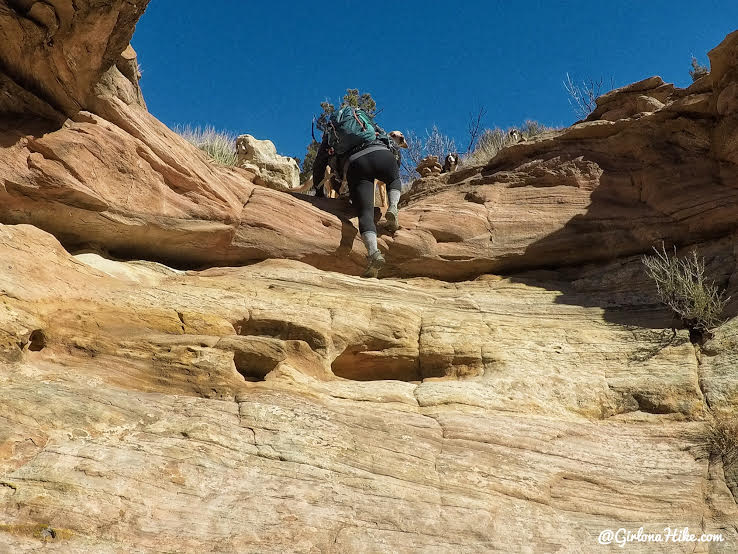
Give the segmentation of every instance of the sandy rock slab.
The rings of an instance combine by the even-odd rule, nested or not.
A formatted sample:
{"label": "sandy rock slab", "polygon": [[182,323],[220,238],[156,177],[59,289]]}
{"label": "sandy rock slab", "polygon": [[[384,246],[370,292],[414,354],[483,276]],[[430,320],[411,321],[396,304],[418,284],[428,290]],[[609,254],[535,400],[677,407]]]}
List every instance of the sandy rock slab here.
{"label": "sandy rock slab", "polygon": [[[416,552],[474,551],[496,549],[518,552],[553,548],[576,552],[593,551],[601,530],[624,527],[655,532],[674,525],[725,533],[724,553],[736,547],[736,536],[727,521],[735,521],[735,505],[723,523],[703,519],[708,506],[730,509],[727,489],[718,481],[706,480],[707,460],[694,460],[690,424],[569,422],[545,417],[464,412],[462,405],[421,409],[411,404],[359,401],[259,387],[226,401],[133,392],[66,379],[28,380],[28,368],[14,366],[16,376],[26,376],[25,383],[4,381],[2,444],[14,454],[3,458],[0,543],[25,551],[45,546],[59,552],[155,551],[184,552],[195,550],[332,552],[394,550]],[[674,552],[673,545],[633,545],[632,552]]]}
{"label": "sandy rock slab", "polygon": [[[552,273],[451,284],[422,279],[371,282],[289,261],[185,273],[150,263],[117,262],[92,255],[70,256],[52,236],[26,225],[0,227],[0,319],[3,323],[0,345],[0,545],[12,551],[111,552],[127,551],[360,552],[593,551],[602,530],[622,528],[655,532],[671,525],[724,535],[725,541],[711,551],[730,552],[736,548],[736,504],[730,491],[733,467],[706,446],[707,416],[703,395],[713,382],[680,332],[676,342],[654,348],[655,324],[663,317],[632,279],[630,303],[615,288],[633,268],[627,262],[600,274],[592,269],[566,290]],[[674,545],[632,544],[631,552],[674,552]],[[635,311],[643,324],[615,320]],[[606,293],[614,304],[608,309],[594,307]]]}

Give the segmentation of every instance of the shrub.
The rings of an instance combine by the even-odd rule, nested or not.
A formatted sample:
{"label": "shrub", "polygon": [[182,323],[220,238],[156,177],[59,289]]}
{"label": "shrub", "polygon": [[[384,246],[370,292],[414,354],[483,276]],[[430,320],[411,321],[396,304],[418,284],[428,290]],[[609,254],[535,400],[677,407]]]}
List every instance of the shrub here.
{"label": "shrub", "polygon": [[[603,92],[604,79],[602,78],[596,81],[591,79],[582,82],[581,86],[574,82],[567,72],[564,87],[569,97],[569,102],[576,115],[581,119],[585,119],[597,108],[596,100]],[[610,78],[610,90],[614,88],[614,79]]]}
{"label": "shrub", "polygon": [[[485,130],[479,139],[476,148],[471,153],[464,158],[464,163],[470,165],[478,165],[485,164],[497,155],[497,153],[510,144],[511,140],[509,136],[510,129],[505,131],[499,128]],[[525,140],[547,131],[553,130],[551,128],[532,120],[528,120],[518,129]]]}
{"label": "shrub", "polygon": [[691,63],[691,68],[689,72],[693,82],[697,81],[700,78],[709,74],[709,68],[700,64],[699,63],[696,57],[692,56]]}
{"label": "shrub", "polygon": [[426,138],[419,137],[414,131],[407,131],[404,135],[409,148],[402,150],[402,163],[400,172],[402,181],[407,182],[411,181],[419,177],[415,169],[421,161],[428,156],[435,155],[442,164],[447,154],[456,152],[456,147],[454,139],[444,134],[434,125],[431,131],[426,130]]}
{"label": "shrub", "polygon": [[229,166],[235,166],[237,157],[235,144],[237,138],[230,133],[216,131],[211,125],[204,128],[198,127],[193,128],[188,125],[184,127],[175,127],[175,131],[186,140],[207,154],[211,160],[220,165]]}
{"label": "shrub", "polygon": [[705,265],[704,258],[700,259],[695,251],[683,258],[677,258],[675,247],[673,256],[669,256],[663,244],[661,250],[654,248],[655,255],[641,257],[648,275],[655,283],[660,301],[669,307],[684,325],[692,332],[703,334],[722,323],[721,315],[730,298],[725,298],[725,292],[712,282],[708,283],[705,278]]}
{"label": "shrub", "polygon": [[731,465],[738,461],[738,419],[723,416],[717,418],[709,424],[707,439],[707,444],[708,452],[712,455],[720,456],[726,465]]}
{"label": "shrub", "polygon": [[501,150],[510,143],[508,134],[501,129],[496,128],[491,130],[487,129],[482,134],[475,149],[464,160],[466,164],[473,165],[478,165],[486,163],[490,160]]}

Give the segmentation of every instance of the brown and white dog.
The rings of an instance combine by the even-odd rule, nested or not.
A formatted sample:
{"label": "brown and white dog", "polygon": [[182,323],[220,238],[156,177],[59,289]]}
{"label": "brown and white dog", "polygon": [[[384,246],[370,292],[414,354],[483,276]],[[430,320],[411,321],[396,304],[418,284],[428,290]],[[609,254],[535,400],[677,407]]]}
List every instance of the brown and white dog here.
{"label": "brown and white dog", "polygon": [[[379,207],[383,208],[388,206],[387,197],[386,184],[379,180],[375,180],[375,185],[379,198]],[[402,132],[396,130],[389,133],[389,136],[399,148],[408,148],[408,145]]]}
{"label": "brown and white dog", "polygon": [[408,145],[402,132],[396,130],[389,133],[389,137],[396,143],[398,147],[403,148],[408,148]]}
{"label": "brown and white dog", "polygon": [[455,171],[457,169],[459,162],[459,158],[458,154],[454,153],[450,153],[445,158],[443,166],[442,173],[451,172]]}
{"label": "brown and white dog", "polygon": [[523,141],[524,139],[520,131],[516,129],[511,129],[508,134],[509,140],[511,143],[515,144]]}

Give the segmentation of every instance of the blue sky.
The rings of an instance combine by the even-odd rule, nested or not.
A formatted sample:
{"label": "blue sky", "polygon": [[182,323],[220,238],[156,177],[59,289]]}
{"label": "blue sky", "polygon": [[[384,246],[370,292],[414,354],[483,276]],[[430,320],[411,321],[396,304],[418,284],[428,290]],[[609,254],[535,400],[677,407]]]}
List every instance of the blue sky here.
{"label": "blue sky", "polygon": [[310,121],[324,99],[338,100],[349,87],[371,92],[382,111],[377,121],[388,129],[414,130],[421,135],[434,124],[457,140],[457,147],[463,151],[469,113],[486,107],[485,127],[510,127],[530,118],[552,126],[568,125],[577,120],[562,84],[567,72],[575,79],[612,79],[618,87],[656,74],[680,87],[688,86],[691,54],[707,64],[707,52],[738,26],[738,1],[615,1],[435,1],[311,2],[224,0],[196,3],[168,0],[152,0],[132,39],[143,73],[141,84],[150,112],[171,127],[178,124],[208,125],[237,134],[247,133],[272,140],[280,153],[302,158],[310,138]]}

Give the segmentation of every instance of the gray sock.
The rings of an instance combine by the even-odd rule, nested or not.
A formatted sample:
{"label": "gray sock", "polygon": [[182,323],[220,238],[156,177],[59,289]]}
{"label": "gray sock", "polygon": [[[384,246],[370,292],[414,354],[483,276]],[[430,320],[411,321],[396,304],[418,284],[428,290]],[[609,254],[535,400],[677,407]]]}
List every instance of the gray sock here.
{"label": "gray sock", "polygon": [[389,209],[396,211],[398,208],[398,203],[400,199],[401,195],[401,190],[391,189],[388,191]]}
{"label": "gray sock", "polygon": [[369,256],[371,256],[378,251],[377,242],[377,236],[376,232],[372,231],[368,231],[361,234],[362,239],[368,251]]}

